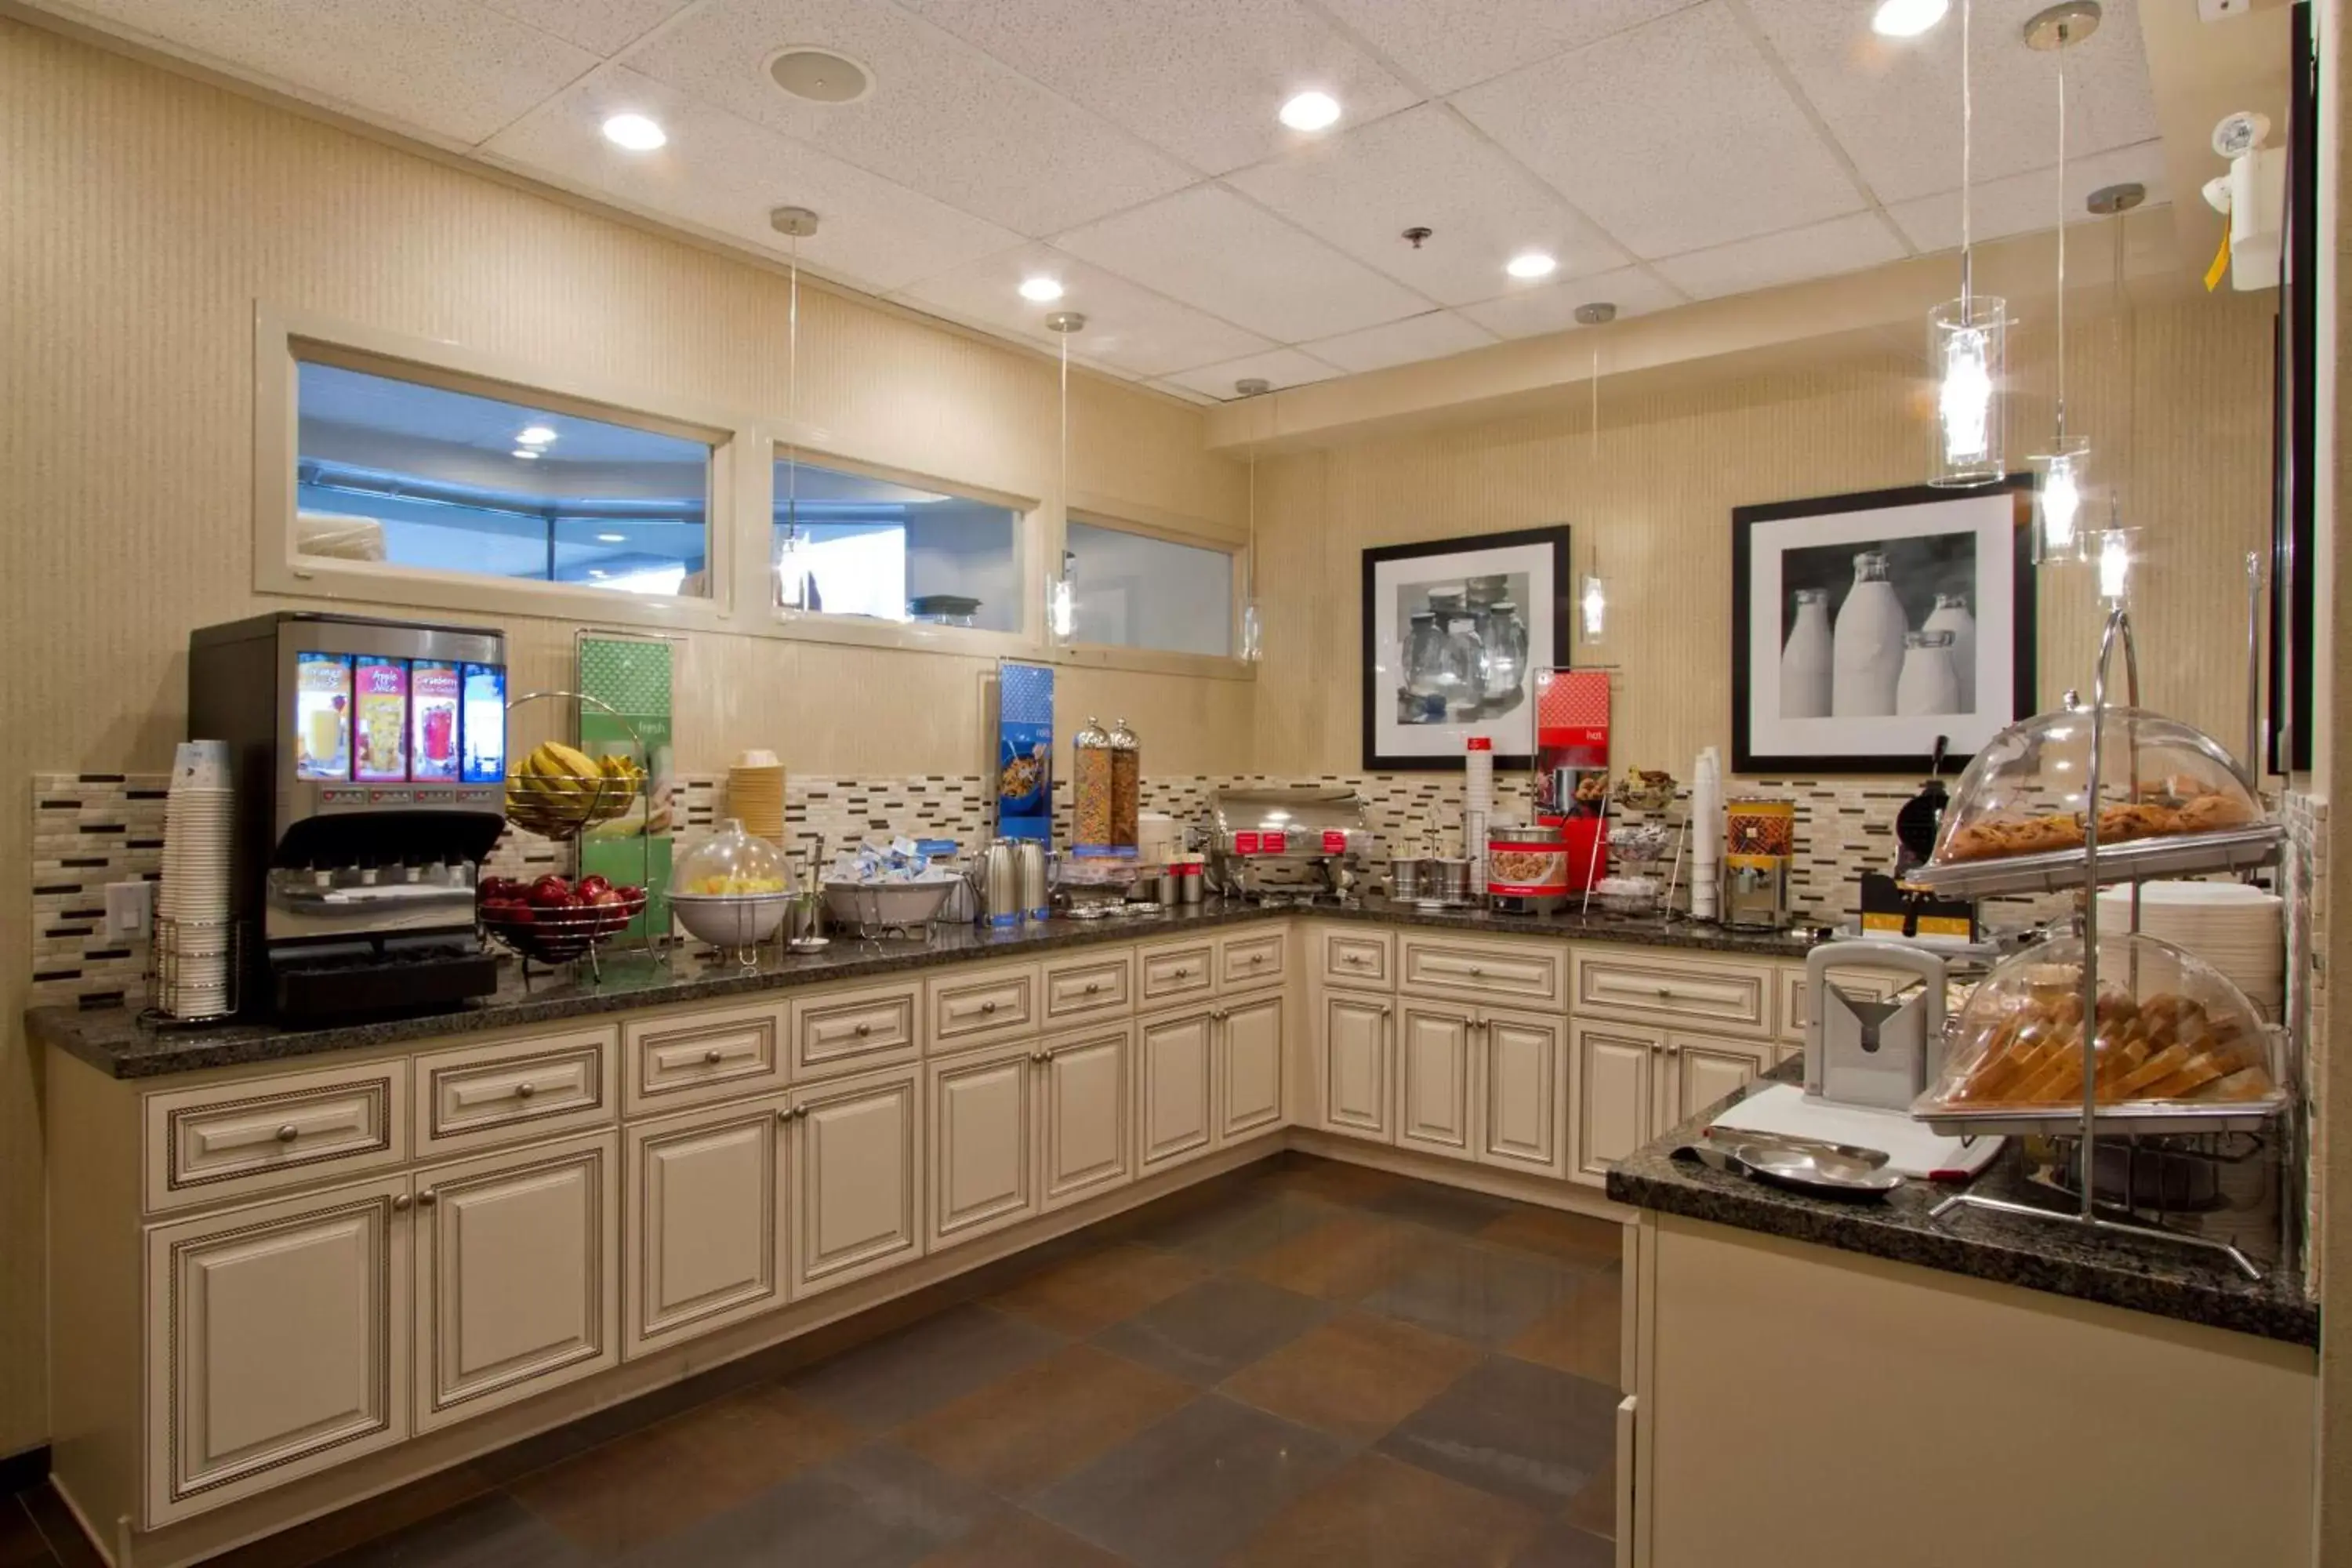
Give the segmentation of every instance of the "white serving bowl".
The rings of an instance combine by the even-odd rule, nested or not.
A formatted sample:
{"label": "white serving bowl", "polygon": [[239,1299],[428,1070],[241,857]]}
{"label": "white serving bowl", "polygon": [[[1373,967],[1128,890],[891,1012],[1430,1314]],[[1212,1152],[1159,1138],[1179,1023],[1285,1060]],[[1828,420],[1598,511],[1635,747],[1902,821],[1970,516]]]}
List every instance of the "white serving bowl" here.
{"label": "white serving bowl", "polygon": [[669,904],[680,924],[696,939],[721,948],[752,947],[772,936],[784,920],[792,897],[789,893],[756,894],[690,894],[670,893]]}
{"label": "white serving bowl", "polygon": [[952,874],[935,873],[919,880],[865,883],[837,879],[825,882],[824,894],[828,918],[832,923],[855,931],[900,929],[913,933],[929,924],[961,879]]}

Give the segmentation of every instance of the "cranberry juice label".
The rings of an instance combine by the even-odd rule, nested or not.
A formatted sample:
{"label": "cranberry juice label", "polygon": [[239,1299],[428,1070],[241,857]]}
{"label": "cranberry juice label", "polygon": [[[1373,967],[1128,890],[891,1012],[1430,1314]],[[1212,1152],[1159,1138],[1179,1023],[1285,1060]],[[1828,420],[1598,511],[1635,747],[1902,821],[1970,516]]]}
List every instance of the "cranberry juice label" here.
{"label": "cranberry juice label", "polygon": [[410,677],[411,721],[410,751],[410,777],[420,782],[456,782],[459,778],[461,760],[458,742],[460,677],[457,664],[418,660],[412,664]]}
{"label": "cranberry juice label", "polygon": [[408,668],[405,660],[361,656],[354,662],[353,777],[360,782],[404,782],[407,779]]}
{"label": "cranberry juice label", "polygon": [[294,722],[298,779],[343,781],[351,777],[352,660],[344,655],[299,651],[297,655]]}

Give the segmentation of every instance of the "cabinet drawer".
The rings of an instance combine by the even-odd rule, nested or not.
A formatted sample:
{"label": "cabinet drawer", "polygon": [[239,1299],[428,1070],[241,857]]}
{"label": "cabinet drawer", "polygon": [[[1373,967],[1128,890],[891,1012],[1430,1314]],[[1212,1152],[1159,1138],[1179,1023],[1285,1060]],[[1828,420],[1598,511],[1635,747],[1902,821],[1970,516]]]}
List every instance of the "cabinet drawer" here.
{"label": "cabinet drawer", "polygon": [[1706,963],[1637,952],[1597,954],[1580,951],[1575,959],[1574,1012],[1593,1011],[1667,1022],[1703,1023],[1712,1028],[1762,1033],[1773,1028],[1773,973],[1768,965]]}
{"label": "cabinet drawer", "polygon": [[930,1048],[939,1051],[959,1049],[1036,1031],[1042,1017],[1039,970],[1033,964],[927,982],[927,1002]]}
{"label": "cabinet drawer", "polygon": [[626,1058],[625,1109],[630,1114],[677,1108],[780,1087],[787,1078],[782,1039],[783,1006],[774,1005],[722,1009],[626,1023],[623,1027]]}
{"label": "cabinet drawer", "polygon": [[152,1094],[146,1098],[146,1201],[149,1210],[168,1209],[394,1164],[408,1157],[407,1063],[397,1060],[334,1071],[255,1079],[199,1089]]}
{"label": "cabinet drawer", "polygon": [[1563,952],[1522,948],[1464,943],[1409,936],[1401,940],[1401,986],[1444,994],[1509,1000],[1520,1004],[1557,1004],[1562,996]]}
{"label": "cabinet drawer", "polygon": [[1214,949],[1209,942],[1197,942],[1145,947],[1139,954],[1140,1000],[1148,1004],[1211,992],[1214,984]]}
{"label": "cabinet drawer", "polygon": [[544,1036],[421,1056],[415,1062],[415,1128],[419,1156],[592,1128],[613,1121],[616,1114],[617,1030],[610,1026],[574,1034]]}
{"label": "cabinet drawer", "polygon": [[1284,977],[1286,963],[1287,932],[1286,928],[1221,938],[1217,945],[1219,985],[1228,989],[1279,983]]}
{"label": "cabinet drawer", "polygon": [[1135,960],[1131,950],[1048,963],[1043,968],[1045,1017],[1055,1022],[1124,1013],[1132,1009],[1135,997]]}
{"label": "cabinet drawer", "polygon": [[1313,946],[1315,970],[1327,984],[1387,989],[1394,984],[1394,942],[1388,934],[1365,931],[1325,929],[1317,933]]}
{"label": "cabinet drawer", "polygon": [[885,1066],[914,1059],[919,1054],[919,986],[911,984],[870,988],[796,1001],[792,1005],[793,1062],[795,1076],[812,1076],[842,1069]]}

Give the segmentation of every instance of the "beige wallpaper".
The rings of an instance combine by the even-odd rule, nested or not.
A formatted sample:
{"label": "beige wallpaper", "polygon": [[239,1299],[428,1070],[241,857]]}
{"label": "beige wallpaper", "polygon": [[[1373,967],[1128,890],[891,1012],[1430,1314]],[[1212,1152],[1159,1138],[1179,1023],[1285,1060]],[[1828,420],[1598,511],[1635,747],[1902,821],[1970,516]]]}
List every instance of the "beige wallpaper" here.
{"label": "beige wallpaper", "polygon": [[[1258,481],[1265,661],[1257,696],[1257,768],[1267,773],[1347,773],[1360,765],[1360,552],[1370,546],[1567,521],[1580,565],[1593,551],[1612,588],[1612,636],[1590,661],[1617,665],[1612,761],[1668,769],[1684,778],[1702,745],[1729,746],[1730,510],[1737,505],[1921,483],[1927,455],[1917,360],[1892,353],[1649,397],[1614,395],[1603,377],[1597,458],[1581,387],[1552,414],[1378,439],[1261,460]],[[2115,316],[2094,316],[2081,300],[2069,331],[2069,425],[2093,440],[2099,474],[2126,470],[2126,522],[2138,525],[2147,559],[2134,603],[2146,700],[2238,744],[2244,727],[2242,552],[2267,545],[2272,297],[2224,295],[2135,313],[2130,348],[2118,347]],[[2074,684],[2086,690],[2100,616],[2084,573],[2042,576],[2041,672],[2045,703]],[[2011,452],[2032,452],[2049,428],[2050,335],[2039,321],[2013,335]],[[2136,360],[2137,416],[2125,430],[2125,367]]]}
{"label": "beige wallpaper", "polygon": [[[41,1167],[34,1077],[16,1024],[26,965],[26,780],[33,768],[96,771],[163,767],[182,730],[187,630],[290,602],[257,600],[250,586],[252,310],[257,300],[752,411],[785,410],[786,285],[779,275],[6,20],[0,23],[0,576],[13,588],[0,678],[17,802],[0,820],[0,1456],[43,1439]],[[1046,360],[804,287],[800,410],[840,451],[1021,495],[1054,494],[1055,374]],[[754,637],[696,636],[685,658],[679,712],[684,767],[715,769],[744,745],[768,745],[797,771],[905,774],[978,770],[984,660]],[[1240,525],[1241,470],[1203,452],[1200,415],[1168,400],[1084,374],[1073,376],[1072,489],[1097,501]],[[1087,669],[1066,673],[1065,709],[1126,715],[1146,738],[1156,767],[1202,774],[1246,769],[1251,689],[1246,682]],[[570,661],[570,623],[509,621],[519,679],[555,684]]]}

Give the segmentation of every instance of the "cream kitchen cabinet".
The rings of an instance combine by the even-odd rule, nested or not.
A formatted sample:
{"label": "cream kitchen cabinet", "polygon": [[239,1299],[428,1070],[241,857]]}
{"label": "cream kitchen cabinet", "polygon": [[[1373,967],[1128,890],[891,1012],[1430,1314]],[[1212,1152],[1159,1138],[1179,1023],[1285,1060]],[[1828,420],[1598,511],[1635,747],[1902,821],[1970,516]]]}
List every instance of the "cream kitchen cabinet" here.
{"label": "cream kitchen cabinet", "polygon": [[789,1096],[779,1095],[630,1126],[625,1135],[625,1234],[624,1355],[633,1357],[783,1305],[790,1294],[785,1269],[788,1165],[783,1147],[792,1116]]}
{"label": "cream kitchen cabinet", "polygon": [[950,1246],[1098,1194],[1132,1180],[1134,1026],[1122,1021],[931,1064],[929,1070],[932,1180],[929,1238],[933,1248]]}
{"label": "cream kitchen cabinet", "polygon": [[1398,1005],[1395,1089],[1395,1142],[1399,1147],[1465,1159],[1474,1158],[1474,1134],[1471,1125],[1474,1103],[1473,1039],[1478,1020],[1474,1008],[1407,997]]}
{"label": "cream kitchen cabinet", "polygon": [[415,1179],[414,1384],[415,1429],[427,1430],[614,1366],[619,1361],[619,1188],[617,1133],[608,1131],[419,1170]]}
{"label": "cream kitchen cabinet", "polygon": [[1696,1035],[1641,1025],[1580,1019],[1571,1026],[1574,1118],[1571,1177],[1591,1185],[1604,1184],[1610,1166],[1685,1119],[1745,1085],[1773,1065],[1776,1052],[1771,1041]]}
{"label": "cream kitchen cabinet", "polygon": [[793,1296],[800,1298],[870,1275],[923,1254],[921,1214],[924,1142],[920,1102],[923,1071],[910,1066],[797,1089],[792,1096],[791,1159],[794,1194],[791,1244]]}
{"label": "cream kitchen cabinet", "polygon": [[1383,1142],[1392,1142],[1391,1061],[1396,1005],[1391,997],[1381,993],[1330,990],[1321,993],[1313,1019],[1316,1034],[1313,1057],[1319,1103],[1318,1124],[1327,1131]]}
{"label": "cream kitchen cabinet", "polygon": [[1151,1173],[1207,1152],[1215,1145],[1217,1130],[1214,1089],[1217,1026],[1217,1009],[1206,1005],[1143,1019],[1139,1028],[1137,1116],[1139,1173]]}
{"label": "cream kitchen cabinet", "polygon": [[1397,1003],[1395,1143],[1400,1147],[1556,1176],[1563,1173],[1566,1147],[1562,1126],[1564,1021],[1550,1015],[1430,1002],[1408,996]]}
{"label": "cream kitchen cabinet", "polygon": [[411,1184],[401,1174],[151,1227],[146,1231],[145,1527],[152,1529],[402,1441],[410,1433]]}
{"label": "cream kitchen cabinet", "polygon": [[1133,1101],[1130,1080],[1135,1052],[1135,1029],[1123,1023],[1057,1037],[1042,1044],[1037,1089],[1038,1141],[1042,1168],[1037,1186],[1041,1208],[1049,1211],[1064,1207],[1132,1180]]}
{"label": "cream kitchen cabinet", "polygon": [[1217,1011],[1216,1078],[1217,1137],[1222,1142],[1280,1125],[1285,1119],[1286,997],[1278,993],[1244,996]]}

